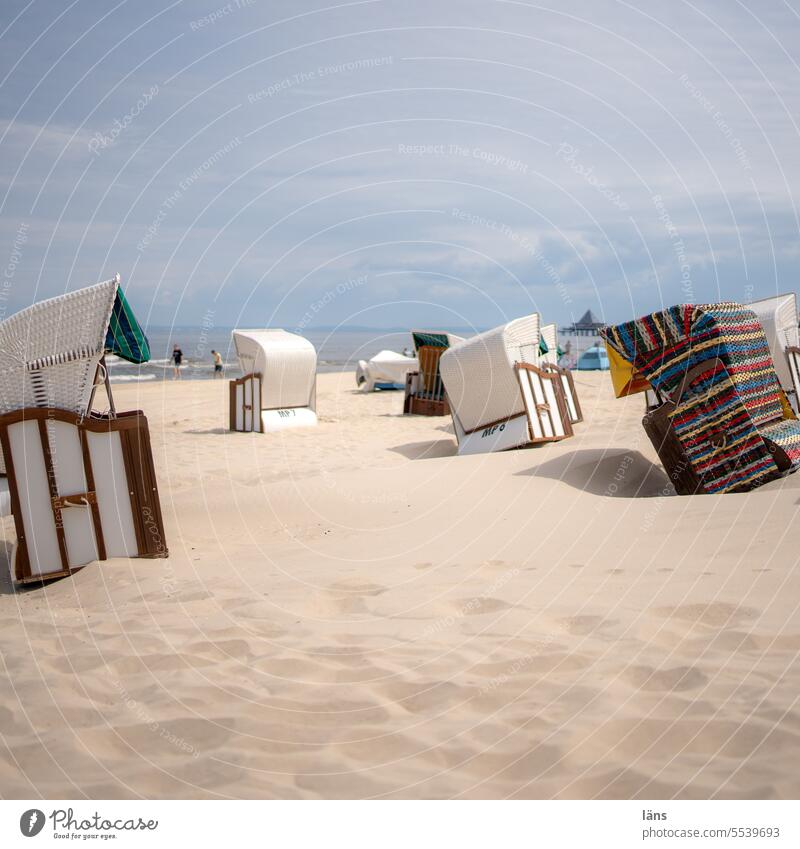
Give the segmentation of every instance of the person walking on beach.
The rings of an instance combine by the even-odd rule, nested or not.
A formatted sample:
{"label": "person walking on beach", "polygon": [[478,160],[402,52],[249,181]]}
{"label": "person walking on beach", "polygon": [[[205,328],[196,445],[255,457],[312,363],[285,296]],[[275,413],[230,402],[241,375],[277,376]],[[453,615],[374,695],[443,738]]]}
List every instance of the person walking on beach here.
{"label": "person walking on beach", "polygon": [[222,357],[220,353],[212,349],[211,353],[213,357],[214,365],[214,377],[215,379],[223,377],[223,362]]}
{"label": "person walking on beach", "polygon": [[181,379],[181,370],[183,354],[179,346],[175,343],[172,355],[174,366],[174,375],[173,379]]}

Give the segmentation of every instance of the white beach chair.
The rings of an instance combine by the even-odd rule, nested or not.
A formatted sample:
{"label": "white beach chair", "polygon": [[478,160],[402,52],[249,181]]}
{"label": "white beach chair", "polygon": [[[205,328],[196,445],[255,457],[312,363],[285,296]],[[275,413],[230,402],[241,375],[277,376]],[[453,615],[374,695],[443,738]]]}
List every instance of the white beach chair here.
{"label": "white beach chair", "polygon": [[313,426],[317,424],[316,405],[316,376],[317,356],[313,344],[303,337],[280,329],[246,330],[233,330],[233,339],[244,376],[229,383],[230,429],[236,431],[269,432],[289,428]]}
{"label": "white beach chair", "polygon": [[777,377],[795,413],[800,410],[800,332],[798,328],[797,302],[795,292],[753,302],[747,305],[757,316],[762,326],[768,342]]}
{"label": "white beach chair", "polygon": [[408,357],[402,354],[387,350],[383,350],[367,361],[359,359],[356,371],[356,384],[364,392],[371,392],[378,388],[400,388],[405,386],[408,374],[419,370],[419,360],[415,357]]}
{"label": "white beach chair", "polygon": [[141,412],[97,414],[90,411],[98,376],[104,376],[103,359],[112,311],[117,308],[118,278],[33,305],[0,323],[0,443],[7,477],[0,498],[0,509],[13,516],[17,539],[12,559],[12,573],[17,581],[24,582],[62,576],[90,562],[117,556],[165,557],[167,553],[147,423]]}
{"label": "white beach chair", "polygon": [[540,366],[540,316],[533,314],[460,342],[442,354],[439,365],[450,406],[460,455],[498,451],[565,438],[573,434],[559,375]]}

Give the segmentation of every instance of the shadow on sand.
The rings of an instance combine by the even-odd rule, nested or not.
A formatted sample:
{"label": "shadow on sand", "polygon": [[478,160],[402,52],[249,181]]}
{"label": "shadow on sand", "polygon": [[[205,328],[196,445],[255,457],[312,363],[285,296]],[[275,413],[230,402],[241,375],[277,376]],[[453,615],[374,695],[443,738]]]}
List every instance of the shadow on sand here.
{"label": "shadow on sand", "polygon": [[579,490],[604,497],[630,498],[650,498],[676,495],[674,487],[661,467],[653,464],[637,451],[586,449],[565,454],[517,474],[547,478],[561,481]]}
{"label": "shadow on sand", "polygon": [[419,460],[455,456],[457,452],[456,442],[452,439],[447,439],[433,440],[421,442],[409,443],[393,447],[388,450],[390,450],[412,460]]}

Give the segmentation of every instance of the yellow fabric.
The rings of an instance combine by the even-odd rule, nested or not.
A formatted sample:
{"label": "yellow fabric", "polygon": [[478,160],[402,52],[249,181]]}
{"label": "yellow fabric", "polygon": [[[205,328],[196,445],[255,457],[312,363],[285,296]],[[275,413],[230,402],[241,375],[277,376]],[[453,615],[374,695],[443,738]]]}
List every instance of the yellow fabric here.
{"label": "yellow fabric", "polygon": [[781,388],[780,395],[780,399],[781,403],[784,413],[784,419],[795,419],[797,418],[793,411],[789,401],[784,391]]}
{"label": "yellow fabric", "polygon": [[633,364],[624,359],[620,353],[606,342],[606,347],[609,360],[613,387],[617,398],[623,397],[645,391],[651,388],[650,383],[634,370]]}

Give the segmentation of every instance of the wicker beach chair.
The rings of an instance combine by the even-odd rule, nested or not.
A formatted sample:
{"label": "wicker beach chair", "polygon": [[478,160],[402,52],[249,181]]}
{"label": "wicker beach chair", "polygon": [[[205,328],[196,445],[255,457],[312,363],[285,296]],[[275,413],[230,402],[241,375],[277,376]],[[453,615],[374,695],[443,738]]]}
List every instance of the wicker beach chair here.
{"label": "wicker beach chair", "polygon": [[439,366],[452,414],[459,454],[487,453],[566,438],[573,433],[560,378],[556,372],[540,364],[540,317],[534,313],[456,344],[442,355]]}
{"label": "wicker beach chair", "polygon": [[233,330],[233,340],[244,377],[229,382],[229,399],[230,429],[234,431],[255,432],[269,432],[289,428],[313,426],[317,425],[316,404],[316,379],[317,355],[313,344],[302,336],[279,329]]}
{"label": "wicker beach chair", "polygon": [[754,312],[733,302],[706,305],[680,305],[602,331],[612,360],[628,365],[616,377],[612,374],[617,397],[653,388],[664,402],[646,413],[642,423],[679,494],[736,492],[749,490],[800,467],[800,422],[795,418],[777,378],[765,333]]}
{"label": "wicker beach chair", "polygon": [[407,372],[404,405],[404,413],[431,416],[448,415],[450,411],[439,369],[440,358],[451,346],[462,341],[462,337],[445,332],[425,331],[411,331],[418,363],[418,371]]}
{"label": "wicker beach chair", "polygon": [[766,336],[778,379],[796,414],[800,409],[800,330],[798,326],[797,300],[794,292],[752,302],[748,306],[758,317]]}
{"label": "wicker beach chair", "polygon": [[112,408],[104,415],[91,410],[97,385],[105,382],[110,402],[112,397],[103,360],[106,351],[139,363],[150,357],[147,343],[122,294],[118,278],[33,305],[0,323],[0,439],[5,474],[0,511],[13,516],[16,538],[11,571],[18,582],[63,576],[90,562],[116,556],[166,556],[167,552],[146,418],[140,411],[118,413]]}

